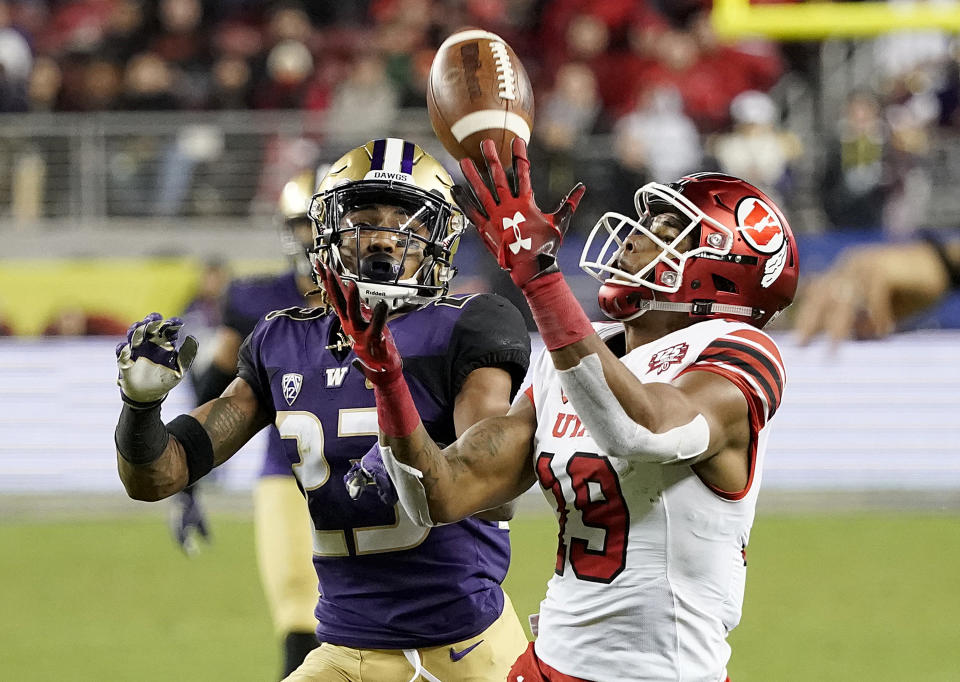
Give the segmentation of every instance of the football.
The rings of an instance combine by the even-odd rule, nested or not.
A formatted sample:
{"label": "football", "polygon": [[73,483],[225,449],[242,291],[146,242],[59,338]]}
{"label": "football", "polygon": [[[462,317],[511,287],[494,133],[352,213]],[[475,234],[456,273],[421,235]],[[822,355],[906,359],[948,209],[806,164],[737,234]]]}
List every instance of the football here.
{"label": "football", "polygon": [[479,143],[488,137],[495,141],[502,162],[507,166],[511,159],[510,149],[513,138],[518,136],[529,142],[534,117],[534,102],[531,84],[523,66],[510,46],[497,35],[481,29],[467,28],[450,35],[438,49],[431,66],[427,88],[427,106],[433,130],[447,151],[458,160],[470,156],[481,170],[485,167]]}

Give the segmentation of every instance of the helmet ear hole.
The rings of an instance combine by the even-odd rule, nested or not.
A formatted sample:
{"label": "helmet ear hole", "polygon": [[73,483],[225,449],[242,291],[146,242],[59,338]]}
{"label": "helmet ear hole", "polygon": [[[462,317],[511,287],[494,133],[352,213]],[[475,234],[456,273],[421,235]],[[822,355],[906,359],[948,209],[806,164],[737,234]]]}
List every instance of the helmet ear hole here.
{"label": "helmet ear hole", "polygon": [[719,291],[736,294],[739,293],[738,288],[734,282],[726,278],[716,274],[712,274],[713,285],[716,290]]}

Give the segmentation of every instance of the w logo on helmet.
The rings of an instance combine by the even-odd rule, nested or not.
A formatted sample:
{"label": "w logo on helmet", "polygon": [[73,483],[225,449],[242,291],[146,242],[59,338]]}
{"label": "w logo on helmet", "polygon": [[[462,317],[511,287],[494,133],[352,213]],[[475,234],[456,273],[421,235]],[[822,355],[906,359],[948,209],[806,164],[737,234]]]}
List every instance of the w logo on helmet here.
{"label": "w logo on helmet", "polygon": [[775,253],[783,247],[785,240],[783,227],[780,220],[772,208],[764,201],[755,197],[748,197],[739,203],[736,210],[737,225],[748,244],[761,253],[770,254]]}
{"label": "w logo on helmet", "polygon": [[525,216],[520,211],[516,211],[512,218],[503,217],[503,230],[512,229],[517,240],[507,245],[513,254],[518,254],[520,249],[531,250],[531,238],[523,238],[519,228],[519,224],[526,221]]}

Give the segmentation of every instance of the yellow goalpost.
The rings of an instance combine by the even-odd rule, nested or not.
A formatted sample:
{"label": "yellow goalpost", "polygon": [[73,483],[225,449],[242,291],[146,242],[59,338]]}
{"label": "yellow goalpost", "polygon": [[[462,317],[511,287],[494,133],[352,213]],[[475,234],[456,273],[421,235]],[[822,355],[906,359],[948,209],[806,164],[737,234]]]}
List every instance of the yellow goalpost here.
{"label": "yellow goalpost", "polygon": [[960,32],[960,4],[916,0],[912,2],[835,2],[809,1],[787,4],[751,4],[750,0],[714,0],[712,20],[715,29],[721,38],[738,39],[753,36],[761,36],[780,41],[820,40],[830,38],[847,38],[870,37],[899,30],[936,29]]}

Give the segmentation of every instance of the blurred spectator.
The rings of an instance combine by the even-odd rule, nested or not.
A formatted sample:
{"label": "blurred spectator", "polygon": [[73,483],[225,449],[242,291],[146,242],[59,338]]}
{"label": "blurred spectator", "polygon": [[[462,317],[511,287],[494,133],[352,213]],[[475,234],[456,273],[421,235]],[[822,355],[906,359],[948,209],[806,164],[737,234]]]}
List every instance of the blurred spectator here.
{"label": "blurred spectator", "polygon": [[252,76],[251,68],[246,60],[240,56],[228,55],[222,55],[215,60],[211,70],[211,82],[205,107],[209,109],[244,109],[251,106]]}
{"label": "blurred spectator", "polygon": [[294,41],[307,45],[311,43],[311,36],[313,32],[312,24],[304,6],[297,2],[288,1],[277,3],[270,14],[266,28],[266,44],[268,48],[284,41]]}
{"label": "blurred spectator", "polygon": [[365,54],[358,57],[346,79],[338,85],[329,108],[327,118],[329,136],[335,145],[345,147],[357,140],[371,140],[391,127],[398,111],[398,94],[395,87],[388,77],[383,60],[377,54]]}
{"label": "blurred spectator", "polygon": [[723,172],[746,179],[763,189],[779,204],[783,201],[783,193],[788,188],[790,163],[802,153],[802,145],[796,136],[779,128],[779,114],[777,106],[769,96],[760,92],[751,90],[738,95],[731,104],[731,115],[734,125],[732,132],[719,134],[712,140],[713,154]]}
{"label": "blurred spectator", "polygon": [[701,165],[702,152],[699,134],[693,122],[683,113],[683,103],[677,90],[670,86],[661,86],[646,90],[636,109],[619,120],[614,127],[615,143],[622,163],[632,169],[644,169],[653,180],[668,182],[696,169]]}
{"label": "blurred spectator", "polygon": [[882,117],[880,103],[872,93],[860,91],[850,96],[833,141],[828,145],[821,187],[826,214],[835,228],[878,228],[882,226],[885,197],[891,181],[886,163],[889,150],[889,136]]}
{"label": "blurred spectator", "polygon": [[102,40],[98,49],[98,55],[107,60],[121,64],[125,62],[142,49],[147,43],[148,30],[146,24],[147,17],[146,13],[145,0],[116,0],[111,11],[107,17]]}
{"label": "blurred spectator", "polygon": [[596,80],[592,70],[582,63],[574,62],[563,65],[558,71],[554,86],[545,98],[545,102],[538,111],[537,133],[548,149],[569,149],[582,137],[592,132],[601,108],[598,97]]}
{"label": "blurred spectator", "polygon": [[173,75],[168,64],[161,56],[154,52],[147,51],[135,55],[126,65],[121,103],[122,108],[129,110],[169,110],[177,108],[178,102],[173,93]]}
{"label": "blurred spectator", "polygon": [[83,74],[82,89],[82,98],[79,103],[79,109],[83,111],[109,111],[117,108],[123,86],[123,75],[119,64],[111,60],[99,57],[94,57],[87,64]]}
{"label": "blurred spectator", "polygon": [[888,105],[885,112],[890,132],[890,152],[889,161],[893,185],[884,207],[883,223],[887,232],[893,234],[905,234],[913,231],[918,224],[924,224],[931,195],[931,180],[926,162],[930,149],[929,131],[939,114],[937,105],[929,106],[931,102],[925,98],[915,96],[902,103]]}
{"label": "blurred spectator", "polygon": [[157,19],[160,30],[154,35],[149,48],[167,63],[171,76],[170,88],[179,105],[188,108],[198,106],[203,103],[211,58],[208,38],[209,32],[203,22],[204,10],[200,0],[159,0],[157,7]]}
{"label": "blurred spectator", "polygon": [[58,105],[62,81],[62,73],[57,61],[50,57],[40,56],[35,60],[28,87],[28,107],[30,111],[45,112],[54,110]]}
{"label": "blurred spectator", "polygon": [[283,40],[270,49],[266,63],[266,80],[259,85],[254,93],[253,99],[255,108],[274,109],[282,109],[299,108],[304,99],[305,92],[309,85],[309,78],[315,69],[312,55],[303,43],[293,40]]}
{"label": "blurred spectator", "polygon": [[28,109],[27,93],[33,58],[30,48],[26,40],[19,32],[12,28],[4,26],[3,17],[0,13],[0,112],[22,112]]}
{"label": "blurred spectator", "polygon": [[42,332],[42,336],[114,336],[121,337],[125,335],[127,330],[127,325],[105,314],[89,313],[78,307],[70,307],[57,312]]}

